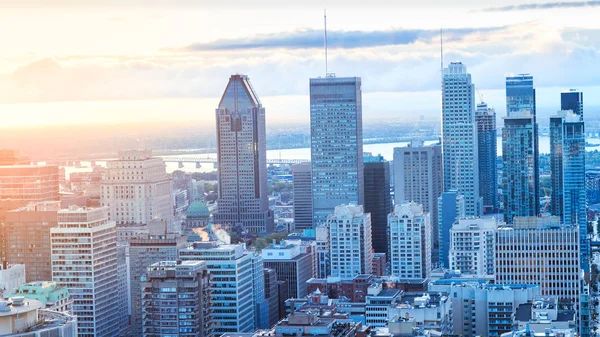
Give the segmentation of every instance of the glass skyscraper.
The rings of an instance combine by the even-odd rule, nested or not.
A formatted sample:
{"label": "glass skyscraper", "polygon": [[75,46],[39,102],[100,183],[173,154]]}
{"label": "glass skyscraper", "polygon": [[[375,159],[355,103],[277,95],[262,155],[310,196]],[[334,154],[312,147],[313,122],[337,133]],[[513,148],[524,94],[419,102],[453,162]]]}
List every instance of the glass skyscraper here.
{"label": "glass skyscraper", "polygon": [[498,209],[497,166],[496,168],[497,152],[496,121],[496,114],[494,109],[488,108],[487,104],[482,102],[481,104],[477,104],[477,108],[475,118],[477,124],[478,138],[479,170],[479,179],[480,194],[483,200],[483,207],[485,213],[493,212]]}
{"label": "glass skyscraper", "polygon": [[227,86],[216,111],[217,136],[218,148],[218,182],[219,198],[217,202],[217,211],[214,215],[214,223],[230,226],[239,226],[250,232],[271,232],[273,228],[273,215],[268,206],[268,194],[267,183],[265,110],[246,75],[232,75]]}
{"label": "glass skyscraper", "polygon": [[366,212],[371,214],[372,232],[372,245],[375,252],[380,253],[388,253],[387,216],[393,210],[392,206],[390,188],[390,163],[384,159],[381,155],[376,156],[364,156],[364,166],[365,202],[364,207]]}
{"label": "glass skyscraper", "polygon": [[570,89],[569,91],[561,93],[561,110],[570,110],[576,115],[583,119],[583,93],[574,89]]}
{"label": "glass skyscraper", "polygon": [[577,224],[580,230],[582,268],[588,268],[589,248],[587,244],[587,230],[585,160],[585,136],[584,123],[580,116],[569,110],[559,112],[559,114],[550,118],[551,152],[552,186],[552,197],[551,204],[552,214],[561,217],[562,222],[568,225]]}
{"label": "glass skyscraper", "polygon": [[502,188],[504,199],[504,220],[511,225],[515,216],[537,216],[539,212],[539,165],[538,126],[536,120],[535,91],[533,87],[533,76],[526,74],[506,78],[506,105],[507,115],[504,119],[504,127],[502,131],[503,167]]}
{"label": "glass skyscraper", "polygon": [[452,62],[444,69],[443,80],[442,115],[442,144],[444,179],[444,191],[455,189],[465,197],[467,216],[479,216],[482,211],[482,203],[479,192],[478,140],[475,119],[474,85],[465,65],[460,62]]}
{"label": "glass skyscraper", "polygon": [[313,227],[326,221],[328,215],[333,213],[336,206],[343,204],[351,204],[364,205],[362,118],[362,102],[361,79],[357,77],[346,77],[340,78],[329,75],[325,78],[316,78],[310,79],[311,152],[312,174],[313,206]]}

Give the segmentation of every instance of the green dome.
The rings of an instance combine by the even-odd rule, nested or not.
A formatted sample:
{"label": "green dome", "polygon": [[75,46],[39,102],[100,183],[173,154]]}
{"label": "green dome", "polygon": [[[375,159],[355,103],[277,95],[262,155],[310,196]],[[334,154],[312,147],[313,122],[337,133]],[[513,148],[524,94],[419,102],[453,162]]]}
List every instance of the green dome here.
{"label": "green dome", "polygon": [[211,215],[210,214],[208,207],[203,202],[199,201],[196,200],[191,203],[188,208],[186,214],[186,218],[190,219],[191,218],[207,218]]}

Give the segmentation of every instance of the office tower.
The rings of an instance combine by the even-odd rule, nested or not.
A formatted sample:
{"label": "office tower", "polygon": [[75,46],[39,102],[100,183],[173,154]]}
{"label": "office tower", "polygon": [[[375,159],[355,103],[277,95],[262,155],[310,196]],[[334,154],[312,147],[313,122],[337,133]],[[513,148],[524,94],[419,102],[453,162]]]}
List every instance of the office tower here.
{"label": "office tower", "polygon": [[430,214],[424,211],[422,205],[412,202],[406,202],[395,205],[394,212],[388,215],[389,249],[391,275],[401,279],[416,280],[423,280],[428,278],[432,267],[431,261],[432,245]]}
{"label": "office tower", "polygon": [[511,225],[515,216],[537,216],[539,212],[539,164],[538,127],[536,120],[535,89],[533,87],[533,77],[525,74],[506,78],[506,95],[507,115],[504,119],[504,126],[502,133],[503,172],[502,183],[502,190],[504,198],[504,221]]}
{"label": "office tower", "polygon": [[579,231],[577,226],[560,224],[560,219],[556,217],[539,218],[535,217],[516,217],[513,227],[499,227],[496,232],[495,249],[496,253],[495,270],[495,282],[501,284],[512,284],[516,283],[529,284],[541,284],[542,294],[570,300],[574,303],[579,303],[580,285],[580,263],[579,254],[580,250]]}
{"label": "office tower", "polygon": [[439,250],[439,244],[438,239],[439,235],[438,222],[438,199],[443,191],[442,148],[440,144],[424,146],[423,142],[413,140],[408,146],[394,149],[394,157],[393,162],[395,174],[395,204],[400,204],[404,201],[413,201],[423,206],[424,212],[430,213],[432,228],[433,244],[432,249],[433,253],[432,262],[438,262]]}
{"label": "office tower", "polygon": [[265,298],[268,303],[268,326],[269,328],[276,324],[279,319],[279,299],[278,286],[277,275],[274,269],[266,268],[264,270],[265,292]]}
{"label": "office tower", "polygon": [[455,221],[466,216],[465,205],[465,200],[464,196],[459,194],[456,190],[451,190],[443,193],[438,199],[438,212],[439,236],[438,240],[439,244],[439,256],[438,260],[441,268],[450,268],[449,258],[450,246],[450,230]]}
{"label": "office tower", "polygon": [[356,77],[339,78],[329,75],[325,78],[310,78],[310,107],[311,141],[312,184],[313,198],[313,226],[325,222],[336,206],[343,204],[350,204],[364,205],[363,145],[362,128],[362,98],[361,79]]}
{"label": "office tower", "polygon": [[430,283],[429,291],[432,292],[449,294],[449,298],[451,310],[451,332],[446,335],[470,337],[481,336],[499,336],[503,333],[513,330],[513,317],[516,317],[517,308],[522,305],[527,305],[531,306],[534,301],[545,295],[539,285],[518,283],[504,284],[497,284],[481,283],[469,278],[455,279],[451,282],[442,279]]}
{"label": "office tower", "polygon": [[255,322],[255,309],[253,283],[253,261],[252,252],[245,251],[243,245],[220,244],[213,241],[208,242],[195,242],[192,246],[179,250],[180,259],[186,261],[206,261],[207,267],[211,277],[211,291],[213,302],[214,335],[220,335],[230,332],[252,332],[256,331]]}
{"label": "office tower", "polygon": [[26,267],[26,278],[27,282],[41,281],[48,281],[52,279],[51,258],[50,229],[57,226],[57,215],[60,208],[60,201],[49,201],[36,203],[6,212],[6,217],[4,230],[7,244],[7,260],[8,264],[23,263]]}
{"label": "office tower", "polygon": [[214,223],[233,227],[240,226],[250,232],[271,232],[273,228],[273,215],[268,206],[268,201],[266,153],[266,131],[265,110],[246,75],[232,75],[216,110],[218,155],[218,182],[219,198],[217,202],[217,210],[214,216]]}
{"label": "office tower", "polygon": [[482,207],[479,192],[479,168],[477,128],[475,120],[475,112],[474,85],[465,65],[460,62],[452,62],[444,69],[443,80],[442,119],[442,144],[444,179],[444,191],[456,189],[465,199],[466,214],[470,216],[480,215]]}
{"label": "office tower", "polygon": [[494,275],[494,251],[495,233],[497,226],[495,218],[478,218],[474,219],[460,219],[455,222],[450,230],[450,246],[449,261],[451,270],[458,270],[463,274],[468,274],[480,277]]}
{"label": "office tower", "polygon": [[262,250],[262,255],[265,267],[275,270],[278,280],[287,280],[289,296],[293,298],[302,298],[307,295],[306,282],[313,277],[312,271],[313,265],[312,253],[306,254],[299,245],[289,243],[283,240],[278,244],[273,243]]}
{"label": "office tower", "polygon": [[329,227],[324,224],[319,224],[315,229],[315,236],[317,248],[316,249],[318,266],[317,271],[317,278],[327,278],[331,273],[330,248]]}
{"label": "office tower", "polygon": [[372,245],[375,252],[382,253],[387,253],[388,244],[387,227],[387,216],[392,210],[392,206],[390,190],[390,163],[384,159],[381,155],[376,156],[364,156],[364,190],[365,200],[364,208],[366,212],[371,214],[372,237]]}
{"label": "office tower", "polygon": [[557,115],[550,118],[552,189],[551,210],[553,215],[559,216],[564,224],[571,224],[578,225],[580,229],[581,251],[581,267],[585,270],[589,270],[589,246],[587,242],[586,182],[585,169],[585,133],[583,120],[571,111],[560,111]]}
{"label": "office tower", "polygon": [[109,220],[114,221],[118,224],[146,224],[155,218],[160,218],[166,221],[169,227],[169,231],[175,233],[180,231],[174,223],[173,214],[172,184],[171,179],[166,172],[166,167],[164,162],[161,158],[153,157],[151,150],[132,150],[128,151],[120,151],[118,159],[107,162],[107,171],[103,179],[101,189],[101,205],[109,208]]}
{"label": "office tower", "polygon": [[496,114],[494,109],[488,108],[488,104],[481,102],[477,107],[475,118],[477,124],[479,167],[479,181],[480,195],[483,200],[484,213],[491,213],[496,211],[499,207],[498,202],[497,169],[497,147],[496,124]]}
{"label": "office tower", "polygon": [[252,278],[253,300],[255,308],[255,329],[259,328],[264,329],[268,328],[269,311],[268,302],[265,296],[264,264],[262,257],[259,253],[251,252],[250,254],[252,258]]}
{"label": "office tower", "polygon": [[583,121],[583,93],[574,89],[570,89],[569,91],[561,93],[561,110],[571,110],[575,114]]}
{"label": "office tower", "polygon": [[213,337],[212,309],[213,305],[211,298],[210,276],[204,261],[161,261],[147,266],[147,272],[142,276],[140,289],[136,289],[143,297],[142,307],[143,317],[143,337],[181,336],[198,337]]}
{"label": "office tower", "polygon": [[311,162],[304,162],[306,163],[297,164],[292,166],[293,187],[294,225],[296,230],[300,230],[313,228],[313,204]]}
{"label": "office tower", "polygon": [[372,261],[373,255],[371,239],[371,219],[369,213],[365,213],[363,207],[359,205],[340,205],[335,207],[334,213],[329,215],[325,224],[329,228],[330,248],[330,276],[339,277],[345,280],[351,280],[355,276],[359,274],[370,274],[372,271]]}
{"label": "office tower", "polygon": [[163,220],[156,219],[148,223],[148,232],[144,234],[139,234],[129,240],[128,249],[128,277],[131,308],[131,331],[133,335],[138,336],[142,335],[142,300],[140,290],[140,279],[147,271],[147,267],[155,263],[163,261],[174,261],[178,259],[178,251],[186,246],[187,242],[187,237],[169,233],[168,234],[167,223]]}
{"label": "office tower", "polygon": [[68,209],[58,211],[58,227],[51,229],[52,271],[52,280],[67,288],[73,299],[72,310],[78,321],[78,337],[112,337],[119,334],[119,315],[123,314],[123,308],[118,308],[117,289],[116,228],[115,221],[109,221],[106,207],[92,209],[80,208],[76,206],[72,206]]}

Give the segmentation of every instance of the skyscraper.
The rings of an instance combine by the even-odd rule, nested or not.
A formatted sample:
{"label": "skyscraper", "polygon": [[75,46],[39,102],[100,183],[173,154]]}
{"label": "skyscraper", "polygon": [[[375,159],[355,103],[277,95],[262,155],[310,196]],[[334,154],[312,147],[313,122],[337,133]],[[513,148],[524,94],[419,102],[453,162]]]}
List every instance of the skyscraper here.
{"label": "skyscraper", "polygon": [[442,148],[440,144],[426,146],[420,141],[413,140],[408,146],[394,149],[394,157],[393,161],[395,176],[395,204],[402,204],[403,201],[412,201],[422,205],[424,211],[430,213],[430,218],[432,230],[432,248],[433,254],[432,261],[438,263],[439,251],[438,209],[438,199],[443,191]]}
{"label": "skyscraper", "polygon": [[479,179],[477,126],[475,122],[475,110],[474,85],[465,65],[460,62],[452,62],[444,69],[443,80],[442,119],[442,144],[444,179],[444,191],[455,189],[465,197],[466,215],[475,216],[481,213],[482,204],[479,193]]}
{"label": "skyscraper", "polygon": [[129,274],[129,287],[131,311],[131,328],[132,334],[138,336],[142,334],[142,299],[140,290],[140,279],[147,271],[147,267],[154,263],[165,261],[174,261],[178,259],[178,250],[183,248],[187,245],[186,237],[173,234],[167,233],[167,227],[165,222],[157,219],[148,223],[148,234],[140,234],[130,239],[127,247],[129,260],[127,273]]}
{"label": "skyscraper", "polygon": [[488,108],[487,104],[482,102],[477,107],[475,118],[477,124],[478,138],[479,172],[479,182],[480,194],[483,200],[484,213],[491,213],[498,209],[497,166],[496,168],[497,154],[496,119],[496,114],[494,109]]}
{"label": "skyscraper", "polygon": [[140,287],[134,291],[139,292],[144,299],[142,308],[143,316],[143,333],[137,336],[149,337],[172,336],[201,337],[213,337],[212,309],[213,305],[211,298],[210,281],[210,276],[204,261],[161,261],[147,266],[147,271],[141,278]]}
{"label": "skyscraper", "polygon": [[587,270],[589,266],[589,248],[587,244],[586,182],[585,171],[585,136],[584,123],[581,117],[570,111],[560,111],[557,115],[550,118],[552,189],[551,210],[553,215],[559,216],[564,224],[570,225],[574,224],[579,226],[581,243],[581,267]]}
{"label": "skyscraper", "polygon": [[329,215],[326,224],[329,229],[330,245],[330,256],[331,276],[338,277],[344,280],[352,280],[356,275],[363,274],[370,274],[372,271],[372,259],[373,257],[371,235],[371,221],[369,213],[365,213],[362,206],[352,205],[339,205],[335,209],[333,214]]}
{"label": "skyscraper", "polygon": [[266,131],[265,110],[246,75],[232,75],[216,110],[218,155],[218,183],[219,197],[217,203],[217,210],[214,216],[214,223],[235,227],[240,226],[250,232],[272,232],[274,224],[273,215],[268,206],[268,201],[266,153]]}
{"label": "skyscraper", "polygon": [[254,252],[247,252],[242,245],[221,244],[213,242],[196,242],[190,247],[180,249],[180,259],[186,261],[206,261],[207,267],[211,277],[211,291],[214,305],[213,312],[214,331],[215,335],[221,335],[228,332],[252,332],[256,330],[255,313],[256,309],[253,285],[254,281],[253,256]]}
{"label": "skyscraper", "polygon": [[561,110],[571,110],[575,115],[579,116],[582,121],[583,119],[583,93],[575,89],[571,89],[568,91],[561,93]]}
{"label": "skyscraper", "polygon": [[118,308],[117,287],[117,273],[116,226],[114,221],[108,221],[107,208],[86,209],[73,206],[66,210],[59,210],[58,215],[58,227],[51,229],[52,273],[52,280],[67,288],[73,300],[72,310],[78,321],[78,337],[111,337],[119,335],[119,315],[123,314],[123,308]]}
{"label": "skyscraper", "polygon": [[103,179],[101,186],[101,204],[109,209],[109,219],[119,224],[146,224],[156,217],[161,218],[167,222],[170,232],[179,232],[179,228],[175,228],[173,216],[172,183],[171,179],[166,172],[166,165],[161,158],[153,157],[151,150],[130,150],[128,151],[120,151],[118,159],[107,162],[107,172]]}
{"label": "skyscraper", "polygon": [[294,209],[294,225],[296,230],[300,230],[313,228],[313,208],[311,162],[306,162],[305,163],[297,164],[292,166]]}
{"label": "skyscraper", "polygon": [[464,196],[459,194],[456,190],[451,190],[443,193],[438,199],[438,215],[437,213],[439,228],[439,256],[438,260],[441,267],[448,268],[450,267],[449,259],[450,245],[450,231],[455,221],[466,216],[465,207],[465,200]]}
{"label": "skyscraper", "polygon": [[389,256],[391,275],[402,279],[423,280],[428,278],[431,270],[431,262],[432,244],[430,214],[424,211],[422,205],[411,202],[407,202],[400,204],[396,204],[394,208],[394,212],[389,214],[387,219],[390,238],[389,243]]}
{"label": "skyscraper", "polygon": [[313,199],[313,226],[326,221],[329,214],[333,212],[336,206],[350,203],[364,206],[363,144],[362,129],[362,100],[361,79],[357,77],[340,78],[329,76],[325,78],[316,78],[310,79],[310,106],[311,140],[312,183]]}
{"label": "skyscraper", "polygon": [[388,244],[387,225],[387,216],[392,210],[392,206],[390,190],[390,163],[384,159],[381,155],[376,156],[364,156],[364,183],[365,203],[364,207],[366,212],[371,214],[372,238],[372,243],[374,251],[380,253],[387,253]]}
{"label": "skyscraper", "polygon": [[504,119],[504,127],[502,131],[503,174],[502,181],[502,190],[504,198],[504,218],[506,223],[512,224],[514,216],[537,216],[539,212],[539,164],[538,127],[536,120],[535,93],[533,86],[533,77],[529,75],[520,75],[506,78],[506,93],[507,115]]}
{"label": "skyscraper", "polygon": [[313,262],[312,253],[306,254],[299,245],[287,243],[284,239],[278,244],[271,244],[262,250],[262,256],[264,260],[264,264],[265,268],[273,269],[276,273],[278,280],[283,280],[287,281],[289,297],[293,298],[304,298],[307,294],[306,281],[313,277],[312,271],[313,267]]}
{"label": "skyscraper", "polygon": [[464,274],[470,274],[478,277],[494,275],[494,252],[495,232],[497,227],[495,218],[478,218],[474,219],[459,219],[455,222],[450,230],[450,246],[449,261],[451,270],[459,270]]}

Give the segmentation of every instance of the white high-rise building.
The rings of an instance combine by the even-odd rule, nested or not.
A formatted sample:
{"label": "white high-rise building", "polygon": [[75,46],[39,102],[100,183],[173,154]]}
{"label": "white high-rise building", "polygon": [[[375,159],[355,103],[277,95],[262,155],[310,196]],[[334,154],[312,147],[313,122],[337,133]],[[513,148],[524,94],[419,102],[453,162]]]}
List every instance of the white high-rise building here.
{"label": "white high-rise building", "polygon": [[464,274],[469,274],[479,276],[487,276],[494,275],[494,236],[497,226],[495,218],[471,218],[469,219],[460,219],[455,222],[450,230],[450,250],[449,255],[450,269],[455,270],[459,270]]}
{"label": "white high-rise building", "polygon": [[429,213],[424,212],[422,205],[413,202],[405,203],[395,205],[394,212],[388,215],[389,249],[389,257],[391,272],[391,276],[397,277],[402,279],[421,280],[428,278],[431,270],[432,240],[432,232]]}
{"label": "white high-rise building", "polygon": [[101,205],[107,207],[109,220],[114,221],[119,225],[124,224],[148,224],[152,219],[161,218],[167,222],[170,232],[175,233],[181,231],[174,223],[173,215],[172,180],[166,172],[166,166],[162,158],[152,157],[151,150],[131,150],[119,152],[119,159],[107,162],[107,171],[103,179],[101,189]]}
{"label": "white high-rise building", "polygon": [[268,199],[266,153],[266,128],[265,111],[247,75],[232,75],[216,110],[218,155],[218,192],[217,210],[214,216],[214,223],[233,227],[240,226],[251,232],[271,232],[274,226],[273,213],[269,210]]}
{"label": "white high-rise building", "polygon": [[107,211],[106,207],[91,209],[81,208],[73,206],[67,210],[59,210],[58,215],[58,227],[51,228],[51,244],[52,280],[67,288],[73,300],[72,311],[77,318],[78,330],[78,337],[113,337],[119,334],[120,315],[126,314],[127,308],[120,308],[118,294],[116,228],[114,221],[108,221]]}
{"label": "white high-rise building", "polygon": [[555,296],[559,298],[572,300],[575,304],[579,303],[580,287],[579,228],[575,225],[561,225],[559,217],[515,217],[513,227],[499,227],[496,232],[495,249],[496,254],[495,267],[495,279],[498,284],[540,284],[543,295]]}
{"label": "white high-rise building", "polygon": [[482,201],[479,194],[479,178],[477,125],[475,121],[475,89],[465,65],[460,62],[452,62],[444,69],[443,80],[442,115],[442,144],[444,179],[444,191],[455,189],[465,197],[467,216],[475,216],[482,213]]}
{"label": "white high-rise building", "polygon": [[[188,248],[184,248],[179,251],[180,259],[186,261],[205,261],[211,277],[211,293],[213,301],[213,320],[214,334],[218,336],[229,332],[254,332],[256,328],[255,314],[256,310],[254,284],[253,252],[245,251],[243,245],[222,244],[212,241],[210,242],[196,242]],[[263,301],[264,299],[264,284],[263,286]]]}
{"label": "white high-rise building", "polygon": [[371,236],[371,219],[369,213],[364,213],[364,208],[360,205],[340,205],[335,208],[334,214],[330,214],[327,219],[326,224],[329,229],[330,247],[330,276],[339,277],[342,279],[353,279],[356,275],[363,274],[371,274],[373,256]]}

